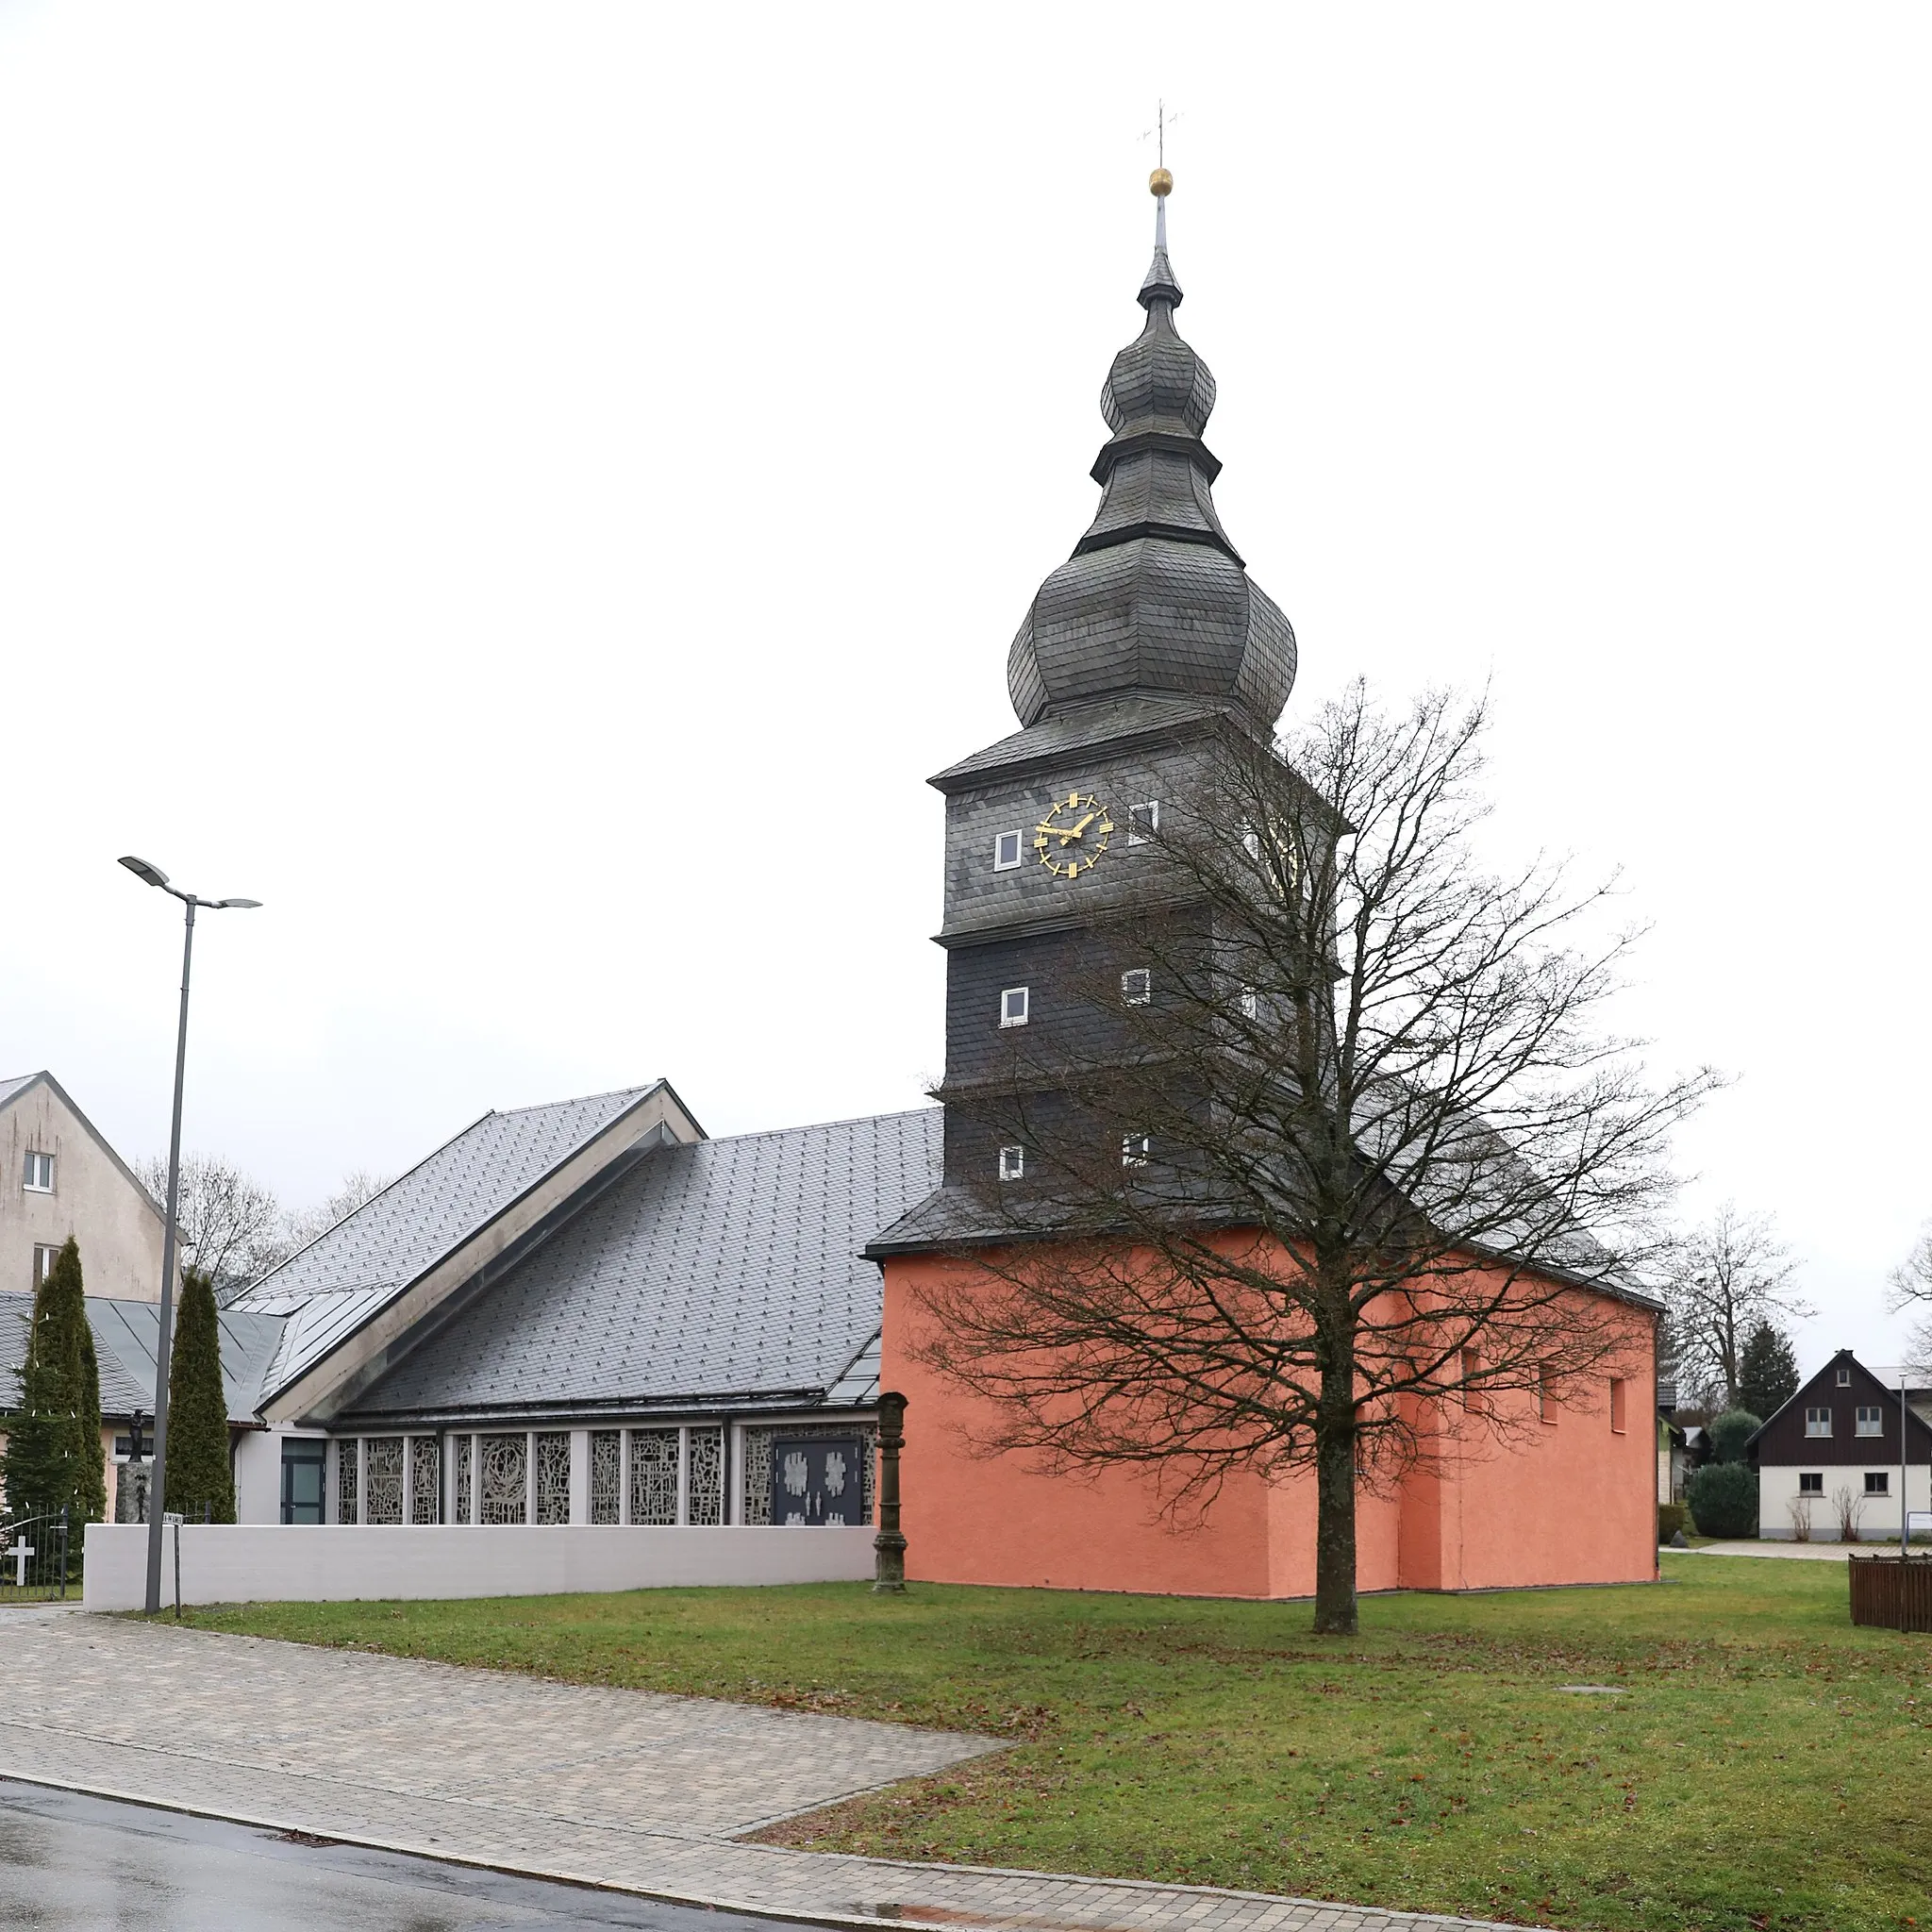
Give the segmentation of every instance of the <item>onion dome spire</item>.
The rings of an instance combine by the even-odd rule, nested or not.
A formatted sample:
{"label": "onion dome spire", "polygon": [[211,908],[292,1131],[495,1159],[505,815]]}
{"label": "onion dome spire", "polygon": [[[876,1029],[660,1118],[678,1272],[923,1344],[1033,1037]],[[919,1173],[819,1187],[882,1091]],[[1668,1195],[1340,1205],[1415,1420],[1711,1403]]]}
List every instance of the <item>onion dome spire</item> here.
{"label": "onion dome spire", "polygon": [[1260,731],[1272,730],[1294,680],[1297,646],[1286,616],[1246,575],[1244,564],[1220,523],[1210,491],[1222,466],[1201,439],[1217,396],[1214,379],[1204,360],[1176,332],[1173,315],[1184,297],[1168,255],[1165,216],[1174,178],[1163,165],[1149,178],[1158,211],[1153,258],[1137,298],[1147,314],[1141,332],[1115,358],[1099,400],[1111,435],[1091,471],[1105,492],[1094,521],[1068,560],[1043,581],[1015,639],[1008,658],[1008,690],[1023,724],[1030,725],[1069,705],[1128,695],[1165,693],[1226,703]]}

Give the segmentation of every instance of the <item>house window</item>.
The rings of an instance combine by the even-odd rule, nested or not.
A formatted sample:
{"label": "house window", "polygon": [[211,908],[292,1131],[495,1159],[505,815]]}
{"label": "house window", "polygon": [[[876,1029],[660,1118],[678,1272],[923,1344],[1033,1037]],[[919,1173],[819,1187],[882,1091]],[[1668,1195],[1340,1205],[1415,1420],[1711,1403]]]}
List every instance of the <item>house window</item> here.
{"label": "house window", "polygon": [[1142,804],[1130,806],[1128,815],[1128,843],[1130,847],[1151,842],[1158,832],[1159,809],[1158,801],[1150,801]]}
{"label": "house window", "polygon": [[1122,1149],[1123,1165],[1130,1167],[1141,1167],[1148,1164],[1151,1143],[1149,1135],[1145,1133],[1130,1133],[1123,1137]]}
{"label": "house window", "polygon": [[1856,1409],[1855,1435],[1859,1438],[1882,1438],[1884,1432],[1882,1411],[1878,1406],[1858,1406]]}
{"label": "house window", "polygon": [[58,1248],[49,1245],[35,1243],[33,1249],[32,1284],[36,1290],[51,1276],[58,1252]]}
{"label": "house window", "polygon": [[1257,991],[1252,987],[1242,987],[1240,991],[1239,1002],[1241,1016],[1248,1021],[1253,1021],[1258,1018],[1259,1004]]}
{"label": "house window", "polygon": [[1131,1005],[1148,1005],[1151,1000],[1151,970],[1146,968],[1135,968],[1123,973],[1121,979],[1122,993],[1124,1003]]}
{"label": "house window", "polygon": [[1802,1496],[1814,1495],[1822,1497],[1824,1492],[1824,1472],[1800,1472],[1798,1479],[1798,1493]]}
{"label": "house window", "polygon": [[1551,1373],[1546,1366],[1539,1366],[1536,1394],[1539,1421],[1554,1425],[1557,1419],[1553,1395]]}
{"label": "house window", "polygon": [[1626,1384],[1624,1378],[1612,1378],[1610,1382],[1610,1425],[1614,1433],[1626,1433]]}
{"label": "house window", "polygon": [[1807,1438],[1830,1438],[1832,1434],[1832,1412],[1828,1407],[1807,1407],[1806,1410],[1806,1423],[1805,1433]]}
{"label": "house window", "polygon": [[1852,1379],[1851,1370],[1847,1367],[1840,1367],[1836,1373],[1836,1386],[1841,1388],[1851,1387]]}
{"label": "house window", "polygon": [[1022,863],[1022,832],[1016,829],[999,833],[995,840],[994,871],[1017,870]]}
{"label": "house window", "polygon": [[53,1154],[30,1150],[25,1153],[23,1187],[25,1191],[54,1192],[55,1158]]}
{"label": "house window", "polygon": [[998,1174],[1002,1181],[1019,1180],[1024,1176],[1024,1148],[1016,1143],[1000,1147],[998,1158]]}
{"label": "house window", "polygon": [[1002,1027],[1021,1026],[1028,1024],[1029,1007],[1029,989],[1025,987],[1005,989],[1000,995],[1000,1024]]}
{"label": "house window", "polygon": [[1889,1473],[1882,1471],[1869,1471],[1864,1473],[1864,1493],[1869,1496],[1889,1496]]}

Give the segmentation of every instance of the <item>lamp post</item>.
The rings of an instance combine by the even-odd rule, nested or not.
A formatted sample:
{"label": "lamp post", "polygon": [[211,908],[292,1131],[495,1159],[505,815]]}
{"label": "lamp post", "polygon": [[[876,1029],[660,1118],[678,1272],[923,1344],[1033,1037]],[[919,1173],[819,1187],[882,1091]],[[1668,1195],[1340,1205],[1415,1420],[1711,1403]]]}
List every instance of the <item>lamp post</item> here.
{"label": "lamp post", "polygon": [[166,1449],[181,1126],[192,939],[197,909],[256,908],[262,903],[245,898],[205,899],[173,886],[160,869],[139,858],[125,855],[118,861],[146,884],[171,893],[185,904],[185,933],[164,1227],[164,1247],[157,1352],[157,1377],[149,1492],[145,1607],[148,1614],[158,1614],[160,1607]]}

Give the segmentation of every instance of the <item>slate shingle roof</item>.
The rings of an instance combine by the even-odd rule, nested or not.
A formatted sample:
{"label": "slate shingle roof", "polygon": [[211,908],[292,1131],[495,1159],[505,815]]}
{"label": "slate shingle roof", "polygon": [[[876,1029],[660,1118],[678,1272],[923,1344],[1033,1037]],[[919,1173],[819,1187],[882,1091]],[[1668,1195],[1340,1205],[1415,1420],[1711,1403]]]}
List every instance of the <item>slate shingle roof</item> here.
{"label": "slate shingle roof", "polygon": [[658,1148],[403,1360],[354,1405],[357,1417],[824,1393],[841,1385],[843,1400],[875,1388],[876,1362],[866,1354],[880,1326],[881,1281],[859,1252],[877,1231],[931,1193],[940,1179],[941,1111],[936,1108]]}
{"label": "slate shingle roof", "polygon": [[268,1392],[287,1386],[441,1258],[654,1088],[644,1087],[486,1115],[230,1303],[232,1310],[287,1316],[279,1346],[263,1380]]}
{"label": "slate shingle roof", "polygon": [[0,1107],[4,1107],[23,1090],[31,1085],[39,1076],[38,1073],[16,1076],[0,1077]]}

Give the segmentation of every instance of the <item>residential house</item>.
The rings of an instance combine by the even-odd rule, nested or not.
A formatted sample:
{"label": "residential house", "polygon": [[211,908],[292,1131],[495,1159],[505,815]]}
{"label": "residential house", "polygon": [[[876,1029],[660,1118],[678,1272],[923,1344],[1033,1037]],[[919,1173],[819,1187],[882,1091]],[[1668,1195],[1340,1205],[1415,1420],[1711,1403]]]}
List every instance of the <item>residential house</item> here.
{"label": "residential house", "polygon": [[49,1072],[0,1078],[0,1291],[32,1291],[46,1275],[61,1245],[71,1237],[79,1242],[89,1294],[118,1300],[159,1301],[165,1224],[161,1210],[120,1157]]}
{"label": "residential house", "polygon": [[1932,1509],[1932,1424],[1924,1411],[1932,1405],[1932,1391],[1907,1384],[1903,1396],[1896,1376],[1889,1382],[1858,1361],[1851,1350],[1840,1350],[1751,1436],[1746,1450],[1759,1475],[1759,1534],[1766,1539],[1837,1539],[1848,1520],[1860,1540],[1897,1540],[1901,1529],[1901,1501],[1916,1516]]}

